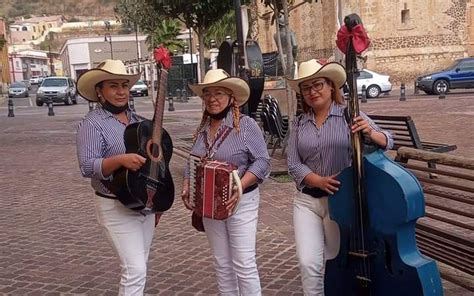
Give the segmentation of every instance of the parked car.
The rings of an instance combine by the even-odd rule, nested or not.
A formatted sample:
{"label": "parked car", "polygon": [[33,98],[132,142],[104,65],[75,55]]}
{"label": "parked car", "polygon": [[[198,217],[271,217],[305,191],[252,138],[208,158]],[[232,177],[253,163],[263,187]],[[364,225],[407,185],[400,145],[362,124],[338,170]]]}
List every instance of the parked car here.
{"label": "parked car", "polygon": [[38,85],[39,83],[39,77],[37,76],[32,76],[29,80],[30,84],[33,85]]}
{"label": "parked car", "polygon": [[416,82],[419,89],[430,95],[434,94],[438,94],[442,92],[447,92],[451,89],[462,88],[474,88],[474,56],[469,58],[464,58],[456,60],[447,68],[444,70],[421,76],[417,78]]}
{"label": "parked car", "polygon": [[142,80],[138,80],[130,89],[130,94],[133,96],[148,96],[148,87]]}
{"label": "parked car", "polygon": [[65,105],[77,104],[76,86],[74,82],[71,78],[65,77],[46,77],[43,81],[40,87],[38,88],[36,96],[36,106],[42,106],[45,102],[46,104],[51,97],[53,103],[58,103],[64,102]]}
{"label": "parked car", "polygon": [[[364,69],[360,71],[360,74],[357,79],[357,83],[358,95],[361,96],[362,94],[362,88],[365,84],[366,88],[366,98],[375,98],[379,97],[383,93],[388,93],[392,90],[392,85],[390,81],[390,76],[377,73],[370,70]],[[348,87],[346,84],[343,91],[346,98],[348,95]]]}
{"label": "parked car", "polygon": [[15,97],[29,97],[29,94],[28,89],[26,84],[22,82],[13,82],[10,86],[8,90],[8,95],[10,98]]}

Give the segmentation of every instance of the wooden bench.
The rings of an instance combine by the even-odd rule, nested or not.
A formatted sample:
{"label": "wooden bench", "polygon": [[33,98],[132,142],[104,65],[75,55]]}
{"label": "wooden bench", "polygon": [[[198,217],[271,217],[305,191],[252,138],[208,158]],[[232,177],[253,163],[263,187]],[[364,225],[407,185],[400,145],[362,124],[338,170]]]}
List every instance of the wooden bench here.
{"label": "wooden bench", "polygon": [[[425,217],[418,219],[416,231],[417,243],[422,253],[437,260],[442,277],[469,290],[474,292],[474,159],[446,154],[431,152],[413,148],[401,147],[397,152],[397,158],[401,160],[400,164],[410,170],[415,175],[422,185],[425,197]],[[426,167],[427,162],[436,164],[437,168]],[[438,175],[436,179],[429,178],[432,173]]]}
{"label": "wooden bench", "polygon": [[373,115],[369,115],[370,118],[382,129],[390,131],[393,135],[394,141],[394,145],[393,149],[396,150],[401,147],[409,147],[434,152],[448,152],[457,149],[457,145],[440,143],[421,141],[414,122],[410,116]]}

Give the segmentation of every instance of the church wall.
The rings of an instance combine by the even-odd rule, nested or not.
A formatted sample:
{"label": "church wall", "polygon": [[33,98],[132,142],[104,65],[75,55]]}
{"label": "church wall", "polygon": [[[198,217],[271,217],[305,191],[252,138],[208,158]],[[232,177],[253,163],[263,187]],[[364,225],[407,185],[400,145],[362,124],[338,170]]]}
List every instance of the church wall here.
{"label": "church wall", "polygon": [[[368,58],[366,67],[378,72],[389,74],[394,82],[412,82],[418,75],[444,68],[450,64],[454,59],[474,54],[474,18],[470,15],[474,13],[474,0],[342,0],[342,16],[352,13],[357,13],[361,16],[372,43],[366,54]],[[306,3],[293,10],[290,14],[290,28],[295,31],[298,44],[298,61],[302,61],[312,58],[333,58],[335,50],[335,42],[337,27],[336,0],[325,0],[314,3]],[[268,20],[259,18],[258,24],[259,32],[256,36],[264,52],[275,51],[276,47],[273,37],[275,26],[270,24],[269,18],[272,14],[268,14]],[[262,15],[266,10],[261,3],[257,1],[257,14]],[[294,1],[296,5],[300,1]]]}

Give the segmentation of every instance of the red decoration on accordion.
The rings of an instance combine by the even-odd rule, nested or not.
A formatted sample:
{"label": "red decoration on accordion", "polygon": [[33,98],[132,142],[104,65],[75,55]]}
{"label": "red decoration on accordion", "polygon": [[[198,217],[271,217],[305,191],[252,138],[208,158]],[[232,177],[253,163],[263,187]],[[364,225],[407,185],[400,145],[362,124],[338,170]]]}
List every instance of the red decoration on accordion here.
{"label": "red decoration on accordion", "polygon": [[157,64],[161,64],[162,67],[167,70],[171,68],[171,63],[172,65],[171,58],[169,52],[165,47],[160,46],[154,49],[154,58]]}
{"label": "red decoration on accordion", "polygon": [[203,161],[198,157],[191,155],[190,160],[190,200],[194,205],[194,210],[197,214],[211,219],[222,220],[227,218],[233,214],[234,209],[226,210],[227,201],[232,197],[232,186],[237,185],[241,193],[241,187],[236,166],[230,163],[211,160]]}

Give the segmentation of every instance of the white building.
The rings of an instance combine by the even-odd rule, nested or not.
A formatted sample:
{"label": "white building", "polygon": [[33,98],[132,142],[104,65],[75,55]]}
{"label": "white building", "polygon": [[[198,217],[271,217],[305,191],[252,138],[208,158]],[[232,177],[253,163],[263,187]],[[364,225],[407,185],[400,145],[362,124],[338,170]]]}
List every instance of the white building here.
{"label": "white building", "polygon": [[147,59],[150,54],[145,43],[146,36],[138,36],[138,43],[135,35],[113,35],[106,41],[105,36],[92,37],[88,37],[69,39],[64,43],[60,51],[60,58],[63,64],[64,75],[76,79],[84,72],[95,67],[101,62],[106,59],[119,59],[125,62],[136,61],[137,57],[141,60]]}
{"label": "white building", "polygon": [[33,76],[46,76],[50,75],[50,66],[47,52],[39,50],[24,50],[16,51],[12,50],[9,54],[10,70],[11,81],[18,81],[27,80]]}

